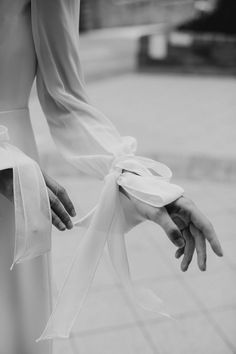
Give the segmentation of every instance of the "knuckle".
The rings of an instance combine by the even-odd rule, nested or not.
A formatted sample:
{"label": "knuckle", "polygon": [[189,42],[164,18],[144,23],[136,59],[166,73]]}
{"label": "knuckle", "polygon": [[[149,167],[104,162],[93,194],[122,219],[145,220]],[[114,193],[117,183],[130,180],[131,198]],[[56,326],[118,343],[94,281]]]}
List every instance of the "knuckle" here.
{"label": "knuckle", "polygon": [[195,206],[193,201],[191,199],[187,198],[186,199],[185,197],[184,202],[187,208],[191,210],[193,207],[194,209],[194,205]]}
{"label": "knuckle", "polygon": [[60,186],[58,189],[57,195],[60,197],[64,197],[62,196],[66,195],[66,191],[64,187]]}
{"label": "knuckle", "polygon": [[169,233],[172,240],[173,239],[175,241],[179,239],[180,237],[180,235],[178,231],[179,230],[173,229],[172,230],[171,229]]}
{"label": "knuckle", "polygon": [[164,213],[162,208],[152,208],[150,211],[150,218],[154,220],[158,220],[157,221],[162,219],[164,214]]}
{"label": "knuckle", "polygon": [[63,220],[63,221],[68,222],[70,221],[70,219],[69,215],[65,212],[64,211],[61,215],[61,216]]}
{"label": "knuckle", "polygon": [[57,198],[54,196],[53,195],[50,199],[50,203],[52,207],[54,207],[58,206],[59,202]]}

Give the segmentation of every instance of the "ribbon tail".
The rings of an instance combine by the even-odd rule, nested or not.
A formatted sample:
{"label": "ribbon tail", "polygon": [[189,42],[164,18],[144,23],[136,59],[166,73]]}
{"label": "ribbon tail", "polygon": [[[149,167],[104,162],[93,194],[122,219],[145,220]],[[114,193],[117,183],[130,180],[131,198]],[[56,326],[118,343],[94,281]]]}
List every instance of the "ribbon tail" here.
{"label": "ribbon tail", "polygon": [[[37,163],[17,148],[4,140],[0,147],[0,170],[9,169],[13,169],[13,186],[14,202],[15,224],[15,240],[13,262],[10,269],[12,270],[15,264],[34,258],[49,251],[51,247],[51,213],[46,186],[40,169]],[[4,138],[6,139],[7,128],[0,127],[0,136],[5,133]]]}
{"label": "ribbon tail", "polygon": [[20,259],[24,252],[25,248],[26,241],[25,239],[27,235],[26,230],[26,221],[24,205],[21,190],[19,174],[19,169],[17,165],[13,165],[13,184],[14,202],[15,224],[15,236],[14,255],[13,262],[11,267],[10,270],[12,270],[14,266]]}
{"label": "ribbon tail", "polygon": [[140,307],[145,310],[157,313],[164,316],[170,317],[170,315],[165,311],[164,307],[163,302],[152,290],[142,287],[138,286],[134,286],[131,280],[129,265],[124,235],[126,230],[126,220],[122,206],[120,200],[117,206],[116,212],[108,240],[108,248],[111,260],[114,268],[119,278],[131,301],[133,303],[140,308]]}
{"label": "ribbon tail", "polygon": [[74,226],[79,227],[81,227],[88,228],[91,222],[92,222],[92,218],[93,218],[97,208],[97,204],[92,210],[88,212],[85,216],[78,220],[74,222]]}
{"label": "ribbon tail", "polygon": [[24,154],[19,150],[8,144],[7,150],[14,160],[13,171],[14,207],[15,205],[15,241],[14,258],[11,270],[15,263],[20,263],[43,254],[49,251],[51,247],[51,215],[46,186],[40,169],[37,163]]}
{"label": "ribbon tail", "polygon": [[98,205],[94,213],[91,224],[80,243],[67,275],[56,302],[55,307],[43,332],[38,341],[57,337],[64,338],[68,338],[79,313],[81,310],[91,285],[108,237],[116,210],[117,194],[119,193],[116,181],[116,174],[114,173],[107,176],[104,188],[101,195]]}

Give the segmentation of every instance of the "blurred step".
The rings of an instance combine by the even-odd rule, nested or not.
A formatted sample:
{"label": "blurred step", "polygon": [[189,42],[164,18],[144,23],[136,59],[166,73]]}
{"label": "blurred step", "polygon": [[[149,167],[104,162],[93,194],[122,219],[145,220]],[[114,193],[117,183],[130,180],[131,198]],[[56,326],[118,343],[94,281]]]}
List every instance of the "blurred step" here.
{"label": "blurred step", "polygon": [[139,41],[138,62],[139,69],[151,70],[155,69],[161,71],[196,73],[227,75],[236,75],[236,37],[231,37],[222,35],[210,34],[198,34],[194,33],[180,32],[173,30],[168,31],[161,33],[154,33],[142,36]]}

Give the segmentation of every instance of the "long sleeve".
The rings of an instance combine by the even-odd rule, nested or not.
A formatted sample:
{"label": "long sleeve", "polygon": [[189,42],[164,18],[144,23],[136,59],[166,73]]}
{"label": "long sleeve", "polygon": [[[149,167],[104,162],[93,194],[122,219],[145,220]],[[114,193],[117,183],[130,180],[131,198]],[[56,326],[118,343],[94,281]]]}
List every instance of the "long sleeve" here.
{"label": "long sleeve", "polygon": [[91,103],[86,93],[80,63],[78,41],[79,15],[79,0],[32,0],[32,27],[36,52],[38,60],[37,85],[39,99],[48,122],[51,134],[61,154],[72,164],[80,170],[92,176],[104,179],[104,186],[97,205],[88,215],[78,222],[78,226],[88,229],[77,250],[57,300],[54,310],[40,339],[45,339],[55,337],[68,337],[75,321],[82,307],[95,273],[105,245],[107,243],[113,265],[122,283],[134,301],[145,308],[161,312],[160,299],[147,289],[134,289],[130,280],[129,269],[124,239],[124,234],[132,227],[139,222],[135,217],[135,210],[130,203],[126,204],[125,197],[119,191],[119,186],[123,187],[127,193],[141,201],[157,207],[161,207],[177,199],[183,193],[183,189],[170,183],[171,171],[164,165],[149,159],[135,156],[136,146],[136,140],[131,137],[121,137],[110,121],[98,110]]}
{"label": "long sleeve", "polygon": [[60,151],[75,166],[83,171],[101,178],[108,173],[114,156],[124,153],[134,153],[136,146],[135,138],[122,138],[108,119],[91,104],[85,90],[79,55],[78,39],[79,17],[79,0],[60,1],[44,0],[40,1],[34,0],[32,4],[32,19],[34,39],[38,60],[37,87],[39,99],[43,110],[47,118],[51,133]]}

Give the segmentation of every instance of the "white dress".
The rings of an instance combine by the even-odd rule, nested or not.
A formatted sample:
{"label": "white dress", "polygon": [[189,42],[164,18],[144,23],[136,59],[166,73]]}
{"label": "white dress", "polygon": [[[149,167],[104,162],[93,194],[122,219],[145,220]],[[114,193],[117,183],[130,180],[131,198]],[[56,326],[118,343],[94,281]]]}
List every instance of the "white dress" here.
{"label": "white dress", "polygon": [[[3,214],[0,249],[1,255],[1,289],[0,306],[5,315],[0,320],[7,318],[8,323],[0,327],[5,329],[0,332],[0,353],[8,354],[50,354],[51,337],[68,338],[73,325],[81,310],[106,243],[107,242],[112,262],[122,283],[133,299],[145,307],[159,309],[160,300],[146,289],[135,292],[130,281],[129,270],[123,234],[140,221],[131,205],[124,202],[126,198],[119,193],[119,186],[123,187],[127,193],[141,201],[160,208],[178,198],[184,192],[180,187],[170,184],[171,172],[167,167],[152,160],[136,157],[136,140],[131,137],[121,137],[109,120],[92,105],[85,91],[79,56],[78,37],[80,0],[31,0],[32,31],[38,63],[37,80],[38,95],[53,138],[61,154],[72,164],[81,171],[97,178],[104,179],[104,187],[98,204],[78,225],[86,228],[87,230],[74,258],[51,315],[50,272],[49,256],[45,254],[24,263],[15,265],[11,273],[9,269],[12,262],[14,244],[13,225],[13,212],[11,204],[2,197],[0,206]],[[19,112],[0,113],[0,123],[9,127],[11,142],[37,160],[36,150],[27,110]],[[47,252],[47,241],[41,233],[42,247]],[[34,258],[35,254],[29,248],[29,255]],[[43,341],[35,342],[38,337]]]}

